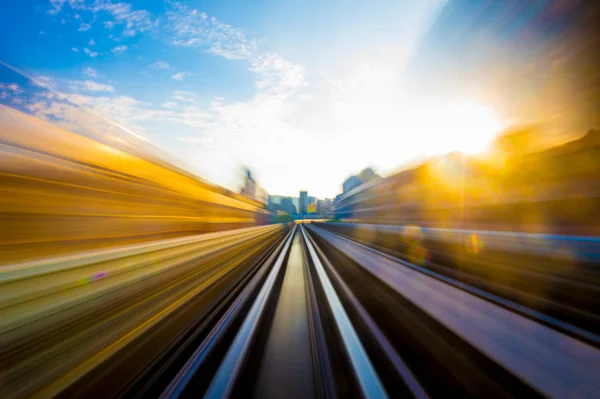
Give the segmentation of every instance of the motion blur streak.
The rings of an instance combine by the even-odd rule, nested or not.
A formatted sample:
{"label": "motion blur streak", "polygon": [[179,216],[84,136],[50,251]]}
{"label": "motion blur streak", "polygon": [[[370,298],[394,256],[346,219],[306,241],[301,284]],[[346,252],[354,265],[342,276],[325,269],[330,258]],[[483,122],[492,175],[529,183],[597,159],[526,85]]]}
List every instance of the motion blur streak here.
{"label": "motion blur streak", "polygon": [[267,212],[261,204],[251,199],[208,184],[175,168],[159,164],[60,128],[12,109],[0,105],[0,182],[2,215],[0,233],[0,264],[4,264],[85,249],[92,249],[145,241],[262,224],[267,220]]}
{"label": "motion blur streak", "polygon": [[363,223],[410,225],[450,228],[555,234],[573,234],[600,235],[600,225],[596,217],[600,212],[600,187],[597,183],[600,164],[600,130],[591,129],[578,139],[540,151],[521,153],[523,144],[533,139],[529,131],[512,132],[498,138],[490,152],[476,156],[453,153],[434,158],[416,167],[407,169],[380,179],[373,179],[338,196],[335,207],[336,216],[341,219]]}
{"label": "motion blur streak", "polygon": [[[2,371],[5,393],[28,392],[65,374],[42,392],[42,396],[55,393],[125,345],[242,263],[268,243],[268,237],[281,231],[281,226],[268,226],[253,229],[198,236],[185,240],[177,239],[78,256],[20,266],[3,268],[0,273],[0,281],[2,285],[0,333],[2,337],[2,355],[6,361]],[[56,325],[65,325],[61,331],[56,330]]]}
{"label": "motion blur streak", "polygon": [[209,184],[163,161],[157,161],[148,153],[135,155],[119,148],[76,134],[0,104],[0,191],[0,225],[0,318],[1,347],[0,396],[53,396],[110,357],[219,281],[238,274],[281,235],[282,225],[252,227],[266,222],[268,214],[263,205],[252,199]]}

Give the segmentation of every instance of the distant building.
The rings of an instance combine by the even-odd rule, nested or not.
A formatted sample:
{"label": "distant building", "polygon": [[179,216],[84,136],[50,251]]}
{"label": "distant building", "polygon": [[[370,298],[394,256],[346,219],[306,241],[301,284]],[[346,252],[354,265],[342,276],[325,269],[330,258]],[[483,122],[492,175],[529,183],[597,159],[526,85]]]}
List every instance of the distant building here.
{"label": "distant building", "polygon": [[267,192],[261,187],[257,184],[251,173],[250,169],[245,169],[244,176],[244,183],[242,189],[240,190],[241,194],[265,204],[269,204],[269,197]]}
{"label": "distant building", "polygon": [[318,199],[316,202],[317,209],[316,213],[322,215],[326,215],[329,213],[331,205],[331,200],[329,199]]}
{"label": "distant building", "polygon": [[308,200],[307,191],[300,191],[299,200],[299,213],[303,214],[307,214],[307,210]]}
{"label": "distant building", "polygon": [[355,188],[361,185],[362,183],[358,176],[352,175],[343,182],[343,193],[346,193]]}
{"label": "distant building", "polygon": [[281,210],[291,215],[296,214],[297,212],[295,205],[294,207],[293,198],[291,197],[283,197],[280,204]]}
{"label": "distant building", "polygon": [[374,172],[372,168],[365,168],[357,175],[353,175],[346,179],[343,183],[343,193],[346,193],[366,182],[374,178],[379,178],[379,176]]}
{"label": "distant building", "polygon": [[269,196],[265,189],[264,189],[260,186],[256,185],[255,192],[255,199],[260,202],[267,205]]}
{"label": "distant building", "polygon": [[364,183],[372,179],[373,178],[378,177],[373,170],[374,169],[368,168],[364,168],[358,175],[358,177],[362,183]]}
{"label": "distant building", "polygon": [[322,215],[327,216],[331,215],[333,210],[333,205],[334,201],[331,199],[327,198],[322,202],[321,207],[321,209],[319,213]]}
{"label": "distant building", "polygon": [[252,176],[251,171],[248,169],[245,170],[244,180],[244,184],[241,190],[241,194],[251,198],[255,198],[256,196],[256,183]]}
{"label": "distant building", "polygon": [[268,198],[268,204],[267,206],[270,211],[274,213],[277,212],[282,211],[281,207],[282,197],[283,196],[273,195],[269,195]]}
{"label": "distant building", "polygon": [[278,204],[281,204],[283,197],[279,195],[269,195],[268,198],[268,205],[270,206]]}
{"label": "distant building", "polygon": [[297,213],[297,208],[294,203],[295,199],[296,198],[277,195],[270,195],[268,201],[268,209],[272,212],[284,212],[292,215]]}

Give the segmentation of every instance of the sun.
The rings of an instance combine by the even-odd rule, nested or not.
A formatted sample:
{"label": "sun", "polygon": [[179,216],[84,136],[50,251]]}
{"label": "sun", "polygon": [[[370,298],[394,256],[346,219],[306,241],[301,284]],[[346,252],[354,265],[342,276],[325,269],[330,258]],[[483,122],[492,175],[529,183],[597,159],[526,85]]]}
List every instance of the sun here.
{"label": "sun", "polygon": [[501,130],[502,126],[497,117],[491,108],[485,106],[472,103],[464,103],[451,106],[445,115],[439,115],[444,122],[446,131],[451,132],[451,137],[448,141],[448,151],[459,151],[468,154],[478,153],[484,151],[490,144],[498,132]]}
{"label": "sun", "polygon": [[474,154],[484,151],[503,127],[492,108],[474,102],[452,101],[446,103],[422,106],[419,110],[413,113],[413,117],[406,120],[404,130],[410,132],[410,139],[413,143],[413,147],[424,154],[433,155],[458,151],[467,154]]}

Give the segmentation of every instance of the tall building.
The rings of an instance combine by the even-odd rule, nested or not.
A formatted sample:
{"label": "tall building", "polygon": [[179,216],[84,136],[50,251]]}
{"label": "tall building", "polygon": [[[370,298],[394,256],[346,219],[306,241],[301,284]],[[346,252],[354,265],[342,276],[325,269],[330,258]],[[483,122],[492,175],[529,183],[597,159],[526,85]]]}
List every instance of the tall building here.
{"label": "tall building", "polygon": [[241,194],[251,198],[255,198],[256,194],[256,183],[252,176],[250,169],[246,169],[244,175],[244,184],[241,190]]}
{"label": "tall building", "polygon": [[303,214],[307,214],[307,210],[308,200],[307,191],[300,191],[299,200],[299,213]]}
{"label": "tall building", "polygon": [[331,212],[332,205],[333,203],[332,199],[329,199],[325,198],[327,199],[317,201],[317,213],[322,215],[324,216],[328,216]]}
{"label": "tall building", "polygon": [[252,175],[251,171],[246,168],[244,172],[244,181],[243,186],[240,191],[241,194],[258,201],[266,205],[269,201],[269,197],[267,192],[260,186],[258,184]]}
{"label": "tall building", "polygon": [[281,204],[282,200],[283,197],[279,195],[269,195],[268,198],[268,202],[269,206],[271,206],[277,204]]}
{"label": "tall building", "polygon": [[265,189],[264,189],[256,183],[255,192],[255,199],[260,202],[264,204],[268,204],[269,195],[268,194]]}
{"label": "tall building", "polygon": [[281,201],[281,210],[291,215],[296,214],[296,208],[293,203],[293,198],[289,197],[283,197]]}
{"label": "tall building", "polygon": [[372,168],[365,168],[358,174],[358,178],[360,179],[362,183],[364,183],[378,176],[375,173]]}
{"label": "tall building", "polygon": [[345,193],[357,187],[362,184],[362,182],[357,176],[353,175],[346,179],[343,183],[343,193]]}
{"label": "tall building", "polygon": [[365,168],[357,175],[353,175],[346,179],[343,183],[343,193],[346,193],[366,182],[375,178],[379,178],[379,176],[374,172],[372,168]]}
{"label": "tall building", "polygon": [[269,195],[268,203],[268,207],[271,212],[276,212],[280,211],[292,215],[297,213],[297,208],[294,202],[295,202],[296,198],[277,195]]}

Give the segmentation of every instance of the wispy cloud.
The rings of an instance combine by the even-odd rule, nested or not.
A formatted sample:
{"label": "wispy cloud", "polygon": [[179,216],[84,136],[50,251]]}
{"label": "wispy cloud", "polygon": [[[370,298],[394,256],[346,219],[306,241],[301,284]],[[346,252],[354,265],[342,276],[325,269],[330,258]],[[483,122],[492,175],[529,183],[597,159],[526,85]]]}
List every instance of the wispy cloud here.
{"label": "wispy cloud", "polygon": [[96,44],[94,40],[92,39],[90,39],[88,43],[88,45],[92,46]]}
{"label": "wispy cloud", "polygon": [[194,93],[186,91],[174,91],[172,97],[173,99],[181,102],[192,103],[196,102],[196,96]]}
{"label": "wispy cloud", "polygon": [[69,88],[76,91],[100,92],[114,92],[115,90],[113,86],[108,85],[89,80],[84,81],[69,81],[68,84]]}
{"label": "wispy cloud", "polygon": [[59,12],[60,12],[65,2],[65,0],[50,0],[50,9],[46,12],[51,15],[55,15]]}
{"label": "wispy cloud", "polygon": [[87,67],[83,69],[83,74],[92,78],[98,78],[99,75],[95,69],[90,67]]}
{"label": "wispy cloud", "polygon": [[251,57],[256,50],[256,46],[255,42],[248,40],[244,32],[227,24],[217,21],[215,17],[210,17],[206,14],[190,7],[179,3],[173,3],[173,10],[167,13],[167,17],[168,23],[167,28],[174,36],[171,43],[177,46],[189,46],[205,48],[208,51],[229,59],[247,59]]}
{"label": "wispy cloud", "polygon": [[182,81],[187,77],[191,76],[192,74],[189,72],[180,72],[171,76],[172,79],[178,81]]}
{"label": "wispy cloud", "polygon": [[171,69],[171,65],[168,63],[164,61],[158,61],[150,65],[150,68],[156,70],[166,70]]}
{"label": "wispy cloud", "polygon": [[175,109],[179,108],[179,106],[176,102],[170,101],[166,101],[161,104],[161,106],[164,108],[171,109]]}
{"label": "wispy cloud", "polygon": [[90,29],[91,29],[91,25],[86,23],[82,23],[79,28],[78,31],[86,31]]}
{"label": "wispy cloud", "polygon": [[8,89],[14,92],[22,92],[23,90],[15,83],[11,83],[6,86]]}
{"label": "wispy cloud", "polygon": [[124,25],[123,34],[126,36],[132,36],[136,34],[150,29],[154,27],[156,23],[151,17],[151,14],[145,10],[133,10],[131,4],[125,3],[113,3],[109,0],[103,1],[95,1],[90,9],[94,14],[104,12],[111,16],[112,16],[114,24],[120,25]]}
{"label": "wispy cloud", "polygon": [[231,60],[247,60],[250,64],[250,70],[259,75],[255,85],[261,92],[281,96],[290,96],[306,82],[306,72],[303,66],[291,62],[278,54],[261,52],[254,40],[248,39],[244,32],[220,21],[215,18],[181,3],[172,3],[172,10],[167,13],[167,30],[173,34],[172,45],[195,47]]}
{"label": "wispy cloud", "polygon": [[[127,136],[126,142],[130,142],[130,136],[147,141],[144,136],[131,130],[130,128],[138,129],[130,123],[129,128],[125,128],[118,121],[131,118],[132,122],[137,118],[146,118],[149,114],[141,113],[145,104],[126,96],[93,96],[81,94],[72,94],[54,91],[41,93],[25,107],[32,113],[42,119],[49,120],[62,127],[93,138],[102,142],[108,142],[114,145],[114,138]],[[144,142],[136,141],[136,148]]]}
{"label": "wispy cloud", "polygon": [[72,47],[71,49],[72,51],[77,53],[78,51],[79,53],[79,49],[75,47]]}
{"label": "wispy cloud", "polygon": [[[50,0],[50,8],[47,12],[52,15],[55,15],[62,11],[65,3],[68,3],[71,9],[79,11],[75,16],[76,20],[80,18],[79,13],[90,12],[93,16],[93,20],[99,20],[106,28],[111,28],[116,25],[123,26],[122,34],[125,36],[133,36],[140,32],[146,31],[156,26],[157,21],[153,19],[148,11],[144,10],[134,10],[131,4],[122,2],[114,3],[110,0]],[[83,22],[80,26],[79,31],[86,31],[92,27],[87,23]]]}
{"label": "wispy cloud", "polygon": [[127,45],[120,45],[115,47],[110,51],[114,54],[120,54],[126,51],[128,47]]}
{"label": "wispy cloud", "polygon": [[255,84],[257,88],[275,95],[289,95],[297,89],[305,84],[306,73],[304,68],[300,65],[295,64],[276,54],[269,53],[262,55],[253,58],[251,70],[258,74],[259,78]]}
{"label": "wispy cloud", "polygon": [[83,52],[93,58],[97,57],[99,54],[98,52],[92,51],[87,48],[83,48]]}
{"label": "wispy cloud", "polygon": [[36,76],[34,80],[33,81],[36,86],[48,89],[52,89],[53,88],[55,84],[55,80],[52,78],[48,76]]}

